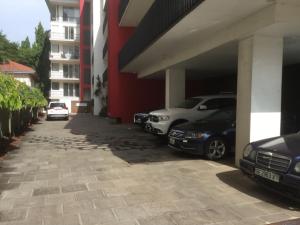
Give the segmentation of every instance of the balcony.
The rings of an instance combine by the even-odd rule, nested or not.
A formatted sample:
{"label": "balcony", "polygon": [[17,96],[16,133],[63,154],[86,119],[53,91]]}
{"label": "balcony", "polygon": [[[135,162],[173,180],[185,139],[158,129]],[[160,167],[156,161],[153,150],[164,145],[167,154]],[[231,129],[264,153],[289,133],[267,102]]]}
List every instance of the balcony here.
{"label": "balcony", "polygon": [[68,73],[61,71],[51,71],[50,74],[50,79],[53,80],[58,80],[75,81],[79,81],[79,71],[78,73],[72,72],[68,72]]}
{"label": "balcony", "polygon": [[50,40],[52,41],[56,41],[71,42],[79,42],[80,40],[80,36],[79,34],[67,35],[65,33],[61,32],[51,32],[50,36]]}
{"label": "balcony", "polygon": [[131,27],[137,27],[140,22],[150,8],[151,6],[154,2],[154,0],[122,0],[120,1],[119,12],[119,20],[120,26]]}
{"label": "balcony", "polygon": [[133,35],[125,45],[121,51],[119,57],[119,66],[120,70],[121,70],[136,57],[144,51],[164,34],[179,22],[183,18],[204,1],[205,0],[165,0],[161,1],[155,1],[145,16],[140,23]]}
{"label": "balcony", "polygon": [[65,52],[67,53],[50,53],[50,60],[53,61],[58,61],[75,62],[79,62],[79,53],[71,53]]}

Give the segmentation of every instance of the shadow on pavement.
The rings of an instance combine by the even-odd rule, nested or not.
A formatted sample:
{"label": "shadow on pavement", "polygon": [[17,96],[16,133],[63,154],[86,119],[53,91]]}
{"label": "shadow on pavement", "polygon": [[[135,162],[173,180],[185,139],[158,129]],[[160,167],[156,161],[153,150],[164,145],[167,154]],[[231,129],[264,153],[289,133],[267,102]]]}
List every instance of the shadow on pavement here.
{"label": "shadow on pavement", "polygon": [[292,200],[291,199],[269,190],[251,180],[239,170],[234,170],[232,171],[224,172],[217,174],[217,177],[222,181],[228,185],[243,193],[261,200],[268,203],[275,205],[281,208],[285,208],[290,210],[299,211],[300,209],[300,203]]}
{"label": "shadow on pavement", "polygon": [[[70,129],[72,134],[84,136],[84,141],[88,145],[82,149],[96,148],[106,151],[110,151],[116,156],[131,164],[144,163],[149,163],[173,161],[192,160],[203,159],[203,157],[188,155],[190,154],[179,153],[175,153],[167,146],[166,139],[149,134],[145,132],[139,127],[129,124],[110,124],[107,119],[84,114],[82,115],[78,114],[71,119],[65,127],[65,129]],[[228,158],[220,162],[230,166],[234,165],[232,157],[228,157]]]}

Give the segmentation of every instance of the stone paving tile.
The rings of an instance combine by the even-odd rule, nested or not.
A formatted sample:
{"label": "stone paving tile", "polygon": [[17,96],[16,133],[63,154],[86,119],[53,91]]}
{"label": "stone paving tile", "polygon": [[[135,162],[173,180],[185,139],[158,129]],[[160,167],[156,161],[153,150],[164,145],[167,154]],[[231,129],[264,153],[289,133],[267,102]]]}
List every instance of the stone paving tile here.
{"label": "stone paving tile", "polygon": [[96,208],[100,209],[111,208],[119,208],[126,207],[127,205],[124,199],[125,198],[119,197],[110,197],[108,198],[104,198],[98,199],[93,201]]}
{"label": "stone paving tile", "polygon": [[40,197],[40,196],[38,197],[33,197],[19,198],[14,201],[13,207],[16,208],[21,208],[34,207],[45,206],[45,197]]}
{"label": "stone paving tile", "polygon": [[135,206],[132,207],[130,206],[126,207],[120,208],[115,208],[112,210],[116,213],[115,214],[120,221],[133,220],[141,218],[145,218],[149,216],[145,210],[140,206],[141,207]]}
{"label": "stone paving tile", "polygon": [[43,219],[44,223],[44,225],[80,225],[79,215],[73,214],[74,215],[70,214],[69,215],[65,215],[57,217],[46,217]]}
{"label": "stone paving tile", "polygon": [[3,222],[17,221],[24,220],[27,214],[27,209],[14,209],[12,210],[0,211],[0,223]]}
{"label": "stone paving tile", "polygon": [[80,213],[81,221],[82,221],[82,225],[99,225],[106,224],[104,223],[110,224],[110,220],[112,222],[116,222],[116,219],[112,211],[108,209],[103,209],[99,210],[95,209],[96,210],[89,210],[88,212],[84,212]]}
{"label": "stone paving tile", "polygon": [[156,137],[142,132],[138,129],[125,125],[109,125],[106,120],[86,115],[79,115],[69,121],[52,121],[33,126],[34,131],[28,133],[24,136],[20,150],[10,152],[0,164],[0,225],[7,225],[146,225],[150,224],[179,225],[257,225],[300,217],[299,206],[294,205],[289,201],[268,192],[244,176],[228,162],[211,162],[198,157],[188,157],[173,153]]}
{"label": "stone paving tile", "polygon": [[49,217],[57,217],[62,216],[62,206],[60,205],[46,205],[48,206],[39,207],[35,207],[29,208],[28,217],[31,218],[42,218],[46,216]]}
{"label": "stone paving tile", "polygon": [[33,196],[46,195],[56,194],[60,193],[60,188],[58,187],[44,187],[40,188],[34,189],[33,194]]}
{"label": "stone paving tile", "polygon": [[66,214],[72,214],[77,213],[88,212],[94,209],[94,206],[92,201],[84,200],[86,201],[76,201],[72,203],[67,203],[63,204],[63,213]]}
{"label": "stone paving tile", "polygon": [[140,225],[177,225],[176,223],[169,218],[168,217],[160,216],[158,217],[154,217],[142,219],[139,219],[138,221]]}
{"label": "stone paving tile", "polygon": [[87,189],[86,185],[82,184],[75,184],[77,185],[72,185],[62,186],[62,193],[76,192],[83,191],[87,190]]}

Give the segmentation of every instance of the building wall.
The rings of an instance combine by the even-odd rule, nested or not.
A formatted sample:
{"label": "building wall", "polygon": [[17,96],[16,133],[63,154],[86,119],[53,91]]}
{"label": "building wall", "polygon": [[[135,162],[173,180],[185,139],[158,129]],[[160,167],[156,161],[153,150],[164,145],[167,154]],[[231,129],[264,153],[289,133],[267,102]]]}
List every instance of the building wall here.
{"label": "building wall", "polygon": [[164,95],[165,97],[164,89],[165,85],[164,80],[152,80],[148,79],[144,80],[137,79],[136,74],[128,74],[120,73],[118,65],[120,64],[118,59],[120,50],[135,30],[132,28],[119,27],[118,13],[120,0],[110,0],[108,3],[108,73],[108,116],[115,118],[120,118],[123,123],[132,122],[133,113],[146,110],[150,108],[158,108],[164,105]]}
{"label": "building wall", "polygon": [[[91,49],[90,38],[92,34],[91,33],[91,23],[90,19],[91,7],[90,2],[85,0],[80,0],[80,100],[83,101],[89,101],[91,98],[91,93],[90,88],[91,90]],[[88,20],[89,17],[89,22]]]}
{"label": "building wall", "polygon": [[27,86],[32,87],[34,86],[34,83],[31,77],[29,76],[31,75],[23,75],[25,74],[19,75],[15,74],[13,75],[15,79],[26,84]]}

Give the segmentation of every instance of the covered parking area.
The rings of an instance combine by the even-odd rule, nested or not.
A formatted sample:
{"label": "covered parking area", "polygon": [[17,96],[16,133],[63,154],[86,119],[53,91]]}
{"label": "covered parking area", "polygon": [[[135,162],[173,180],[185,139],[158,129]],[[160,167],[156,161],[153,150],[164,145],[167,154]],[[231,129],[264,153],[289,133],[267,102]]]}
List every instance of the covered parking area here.
{"label": "covered parking area", "polygon": [[[209,76],[220,79],[215,83],[221,83],[226,76],[234,82],[236,79],[236,87],[231,89],[237,92],[236,165],[242,156],[244,147],[247,143],[266,138],[281,135],[281,125],[282,111],[289,111],[288,107],[291,103],[285,104],[294,94],[289,85],[297,86],[291,77],[283,79],[283,71],[292,71],[291,66],[299,64],[299,39],[300,29],[298,25],[300,5],[299,1],[289,0],[265,1],[246,1],[240,4],[233,0],[228,1],[226,5],[220,8],[219,1],[205,1],[123,69],[123,71],[138,71],[140,78],[150,77],[162,70],[165,77],[165,107],[171,107],[186,98],[187,89],[186,81],[193,77],[199,79]],[[297,73],[297,69],[293,69],[293,73]]]}

